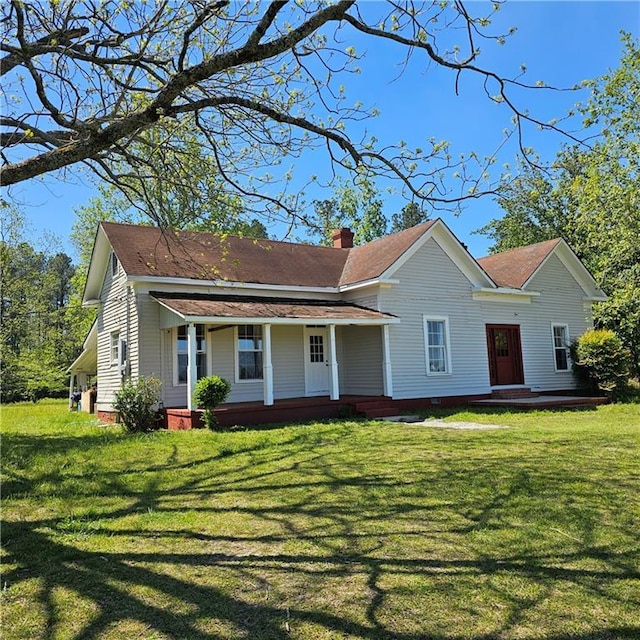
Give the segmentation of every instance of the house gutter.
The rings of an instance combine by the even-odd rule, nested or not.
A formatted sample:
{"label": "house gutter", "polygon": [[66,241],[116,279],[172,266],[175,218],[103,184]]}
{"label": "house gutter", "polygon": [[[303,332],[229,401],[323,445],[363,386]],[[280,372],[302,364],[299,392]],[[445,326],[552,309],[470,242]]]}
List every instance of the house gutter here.
{"label": "house gutter", "polygon": [[163,286],[168,285],[187,285],[193,287],[200,287],[231,288],[286,292],[287,291],[323,294],[340,294],[340,288],[336,287],[316,287],[285,285],[275,285],[259,283],[245,282],[239,282],[220,280],[201,280],[186,278],[179,278],[148,276],[128,276],[127,281],[133,284],[140,283],[148,283],[157,286],[160,281]]}

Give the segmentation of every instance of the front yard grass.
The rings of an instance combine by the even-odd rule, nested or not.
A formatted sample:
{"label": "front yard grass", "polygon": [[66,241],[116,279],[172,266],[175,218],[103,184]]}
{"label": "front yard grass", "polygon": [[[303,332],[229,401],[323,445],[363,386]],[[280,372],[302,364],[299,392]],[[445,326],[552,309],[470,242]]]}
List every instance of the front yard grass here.
{"label": "front yard grass", "polygon": [[507,425],[507,430],[453,430],[367,421],[342,421],[223,433],[200,431],[126,435],[118,426],[100,426],[87,414],[66,412],[66,403],[45,400],[39,404],[2,407],[3,526],[2,639],[227,639],[493,639],[610,640],[640,638],[640,404],[619,404],[581,411],[510,412],[485,410],[439,413],[447,420]]}

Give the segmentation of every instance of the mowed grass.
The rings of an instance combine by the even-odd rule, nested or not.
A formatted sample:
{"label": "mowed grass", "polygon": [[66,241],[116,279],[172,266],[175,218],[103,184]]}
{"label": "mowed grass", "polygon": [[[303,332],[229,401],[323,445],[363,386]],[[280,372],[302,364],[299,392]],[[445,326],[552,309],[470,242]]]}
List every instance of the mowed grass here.
{"label": "mowed grass", "polygon": [[593,410],[523,413],[481,411],[442,413],[446,420],[467,420],[510,427],[496,430],[458,430],[373,422],[345,421],[223,433],[200,431],[127,435],[118,426],[100,426],[86,414],[68,413],[64,402],[37,403],[2,408],[3,524],[2,639],[213,639],[538,639],[596,640],[640,638],[640,404],[612,405]]}

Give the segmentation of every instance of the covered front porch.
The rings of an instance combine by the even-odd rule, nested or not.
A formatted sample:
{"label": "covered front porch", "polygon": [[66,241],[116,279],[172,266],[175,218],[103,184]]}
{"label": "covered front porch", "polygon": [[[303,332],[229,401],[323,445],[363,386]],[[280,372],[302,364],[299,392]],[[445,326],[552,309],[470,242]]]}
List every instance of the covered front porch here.
{"label": "covered front porch", "polygon": [[69,388],[69,410],[76,409],[93,414],[95,409],[96,391],[95,384],[97,376],[97,322],[94,322],[85,340],[80,354],[67,370],[70,377]]}
{"label": "covered front porch", "polygon": [[[173,373],[165,366],[164,379],[168,390],[164,399],[169,425],[197,421],[194,393],[197,379],[203,375],[217,374],[229,380],[232,390],[228,405],[218,410],[224,423],[233,424],[234,407],[243,406],[244,422],[275,404],[286,416],[308,412],[308,417],[336,417],[346,396],[393,397],[393,386],[390,353],[390,325],[400,321],[393,316],[345,302],[240,296],[168,294],[153,292],[152,296],[161,307],[160,327],[170,341],[165,344],[165,361],[173,362]],[[257,418],[252,423],[265,421]]]}

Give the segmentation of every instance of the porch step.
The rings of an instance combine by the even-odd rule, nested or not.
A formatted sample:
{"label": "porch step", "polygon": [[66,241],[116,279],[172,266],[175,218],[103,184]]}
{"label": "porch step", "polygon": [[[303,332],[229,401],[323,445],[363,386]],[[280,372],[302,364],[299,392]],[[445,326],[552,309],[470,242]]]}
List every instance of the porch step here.
{"label": "porch step", "polygon": [[532,398],[539,397],[540,393],[533,392],[527,387],[519,387],[515,388],[493,389],[491,399],[505,399],[528,398]]}
{"label": "porch step", "polygon": [[355,411],[367,418],[377,418],[393,416],[397,415],[398,411],[397,407],[393,407],[393,401],[381,399],[381,400],[359,402],[354,405]]}
{"label": "porch step", "polygon": [[371,409],[364,412],[365,417],[369,419],[389,417],[398,415],[398,408],[389,407],[387,408]]}

